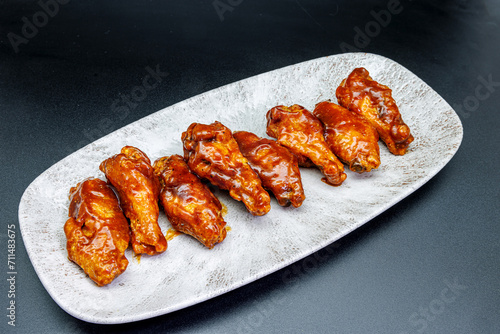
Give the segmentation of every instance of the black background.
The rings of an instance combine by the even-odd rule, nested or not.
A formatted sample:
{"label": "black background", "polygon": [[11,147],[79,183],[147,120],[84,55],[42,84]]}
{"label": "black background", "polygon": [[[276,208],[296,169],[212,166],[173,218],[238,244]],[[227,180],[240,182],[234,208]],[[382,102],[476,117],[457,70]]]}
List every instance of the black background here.
{"label": "black background", "polygon": [[[219,15],[212,1],[72,1],[60,5],[53,17],[36,14],[43,9],[36,1],[0,1],[0,110],[1,114],[0,303],[0,333],[97,333],[102,332],[249,333],[500,333],[500,312],[499,138],[500,70],[500,4],[495,1],[400,1],[395,12],[376,30],[374,13],[379,13],[398,1],[220,0],[231,7]],[[72,152],[121,127],[175,103],[226,84],[306,60],[346,52],[346,44],[361,51],[383,55],[403,65],[427,83],[455,108],[464,126],[463,144],[449,164],[422,188],[370,222],[319,253],[246,286],[197,305],[163,316],[126,325],[104,326],[85,323],[67,314],[52,300],[40,282],[28,258],[19,230],[18,205],[24,190],[39,174]],[[124,117],[118,117],[112,106],[114,101],[141,84],[148,66],[170,74]],[[7,225],[16,224],[16,262],[18,274],[16,284],[16,328],[7,325]],[[13,33],[23,39],[23,25],[36,19],[40,27],[20,44],[12,43]],[[441,303],[443,290],[451,284],[456,286],[452,301]],[[358,37],[368,26],[371,37]]]}

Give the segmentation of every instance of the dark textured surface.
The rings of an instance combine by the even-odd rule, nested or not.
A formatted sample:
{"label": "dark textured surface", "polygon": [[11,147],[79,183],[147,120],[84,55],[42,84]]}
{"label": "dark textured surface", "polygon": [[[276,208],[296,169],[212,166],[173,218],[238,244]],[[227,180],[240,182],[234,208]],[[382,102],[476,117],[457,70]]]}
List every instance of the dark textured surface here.
{"label": "dark textured surface", "polygon": [[[0,133],[1,169],[0,246],[3,254],[0,305],[4,311],[0,327],[1,333],[97,333],[106,330],[112,332],[275,333],[500,333],[500,249],[498,152],[500,113],[500,71],[497,66],[500,56],[500,6],[494,1],[401,1],[382,26],[376,23],[374,16],[396,1],[226,1],[233,4],[221,19],[211,1],[146,2],[114,1],[63,4],[34,30],[24,44],[12,45],[8,36],[23,36],[23,22],[44,19],[39,2],[30,1],[0,1]],[[405,200],[333,245],[293,265],[239,289],[187,309],[147,321],[117,326],[98,326],[78,321],[61,310],[42,287],[26,254],[20,233],[16,234],[16,327],[8,326],[7,225],[15,224],[18,232],[17,206],[25,188],[42,172],[56,162],[99,137],[165,107],[211,89],[264,72],[295,63],[345,51],[347,46],[393,59],[419,76],[455,108],[465,126],[463,144],[451,162],[434,178]],[[169,73],[153,88],[132,100],[149,68]],[[358,36],[368,28],[369,40]]]}

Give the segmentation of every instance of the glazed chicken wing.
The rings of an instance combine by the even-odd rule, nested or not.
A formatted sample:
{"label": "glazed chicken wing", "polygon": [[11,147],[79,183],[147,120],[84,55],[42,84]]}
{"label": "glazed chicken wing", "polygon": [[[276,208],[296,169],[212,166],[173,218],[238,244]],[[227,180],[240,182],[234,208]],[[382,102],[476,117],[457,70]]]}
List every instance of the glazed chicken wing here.
{"label": "glazed chicken wing", "polygon": [[215,122],[209,125],[194,123],[189,126],[187,131],[183,132],[182,137],[184,152],[184,157],[192,171],[196,173],[199,177],[207,179],[213,184],[222,189],[228,190],[231,197],[244,203],[249,212],[258,216],[266,214],[270,209],[270,196],[262,187],[261,181],[255,172],[250,167],[247,160],[241,153],[237,144],[232,135],[232,132],[220,122]]}
{"label": "glazed chicken wing", "polygon": [[395,101],[392,96],[392,92],[390,88],[375,81],[369,76],[369,72],[363,68],[356,68],[346,79],[345,78],[335,92],[340,105],[352,111],[365,117],[378,132],[380,137],[386,144],[390,152],[396,155],[404,155],[409,145],[414,139],[410,132],[409,128],[404,122]]}
{"label": "glazed chicken wing", "polygon": [[372,169],[376,169],[380,164],[380,157],[378,141],[379,136],[376,130],[361,116],[347,109],[329,101],[318,103],[312,113],[325,125],[325,140],[332,151],[339,159],[349,165],[350,170],[360,173],[364,172],[368,172]]}
{"label": "glazed chicken wing", "polygon": [[262,182],[263,187],[271,191],[275,196],[280,206],[288,206],[291,204],[295,207],[300,207],[305,198],[297,158],[286,148],[282,146],[275,141],[259,137],[251,132],[241,131],[233,132],[233,136],[237,142],[241,152],[248,160],[251,167],[259,176]]}
{"label": "glazed chicken wing", "polygon": [[215,244],[222,242],[226,236],[226,223],[222,217],[222,206],[219,200],[201,180],[195,175],[191,171],[186,163],[180,155],[173,155],[171,156],[158,159],[154,164],[154,168],[155,174],[159,177],[161,185],[160,200],[168,219],[176,230],[190,235],[196,238],[209,249],[213,248]]}
{"label": "glazed chicken wing", "polygon": [[123,214],[113,190],[103,180],[92,178],[80,183],[70,190],[69,218],[64,225],[64,230],[67,240],[67,249],[69,259],[79,265],[85,272],[97,285],[101,286],[109,284],[119,275],[124,272],[128,265],[128,261],[124,254],[128,246],[130,239],[128,222]]}
{"label": "glazed chicken wing", "polygon": [[321,170],[325,177],[321,180],[326,183],[335,186],[340,186],[346,177],[343,165],[327,146],[323,135],[324,129],[322,123],[306,109],[298,105],[294,105],[290,107],[284,106],[277,106],[268,111],[267,116],[267,134],[277,139],[278,143],[288,148],[294,154],[300,157],[304,157],[308,159]]}
{"label": "glazed chicken wing", "polygon": [[145,253],[149,255],[164,252],[167,248],[167,242],[158,224],[159,209],[158,202],[160,187],[159,180],[154,174],[153,168],[149,159],[143,152],[136,148],[131,146],[126,146],[122,148],[121,153],[109,158],[101,163],[100,170],[105,173],[108,180],[116,189],[118,193],[121,205],[126,217],[130,220],[130,224],[132,236],[132,246],[134,251],[138,254]]}

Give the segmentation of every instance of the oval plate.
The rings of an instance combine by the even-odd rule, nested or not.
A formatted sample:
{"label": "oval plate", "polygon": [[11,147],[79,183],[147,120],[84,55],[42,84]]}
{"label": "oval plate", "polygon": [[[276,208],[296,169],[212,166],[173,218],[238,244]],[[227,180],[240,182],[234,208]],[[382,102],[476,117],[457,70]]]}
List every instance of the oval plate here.
{"label": "oval plate", "polygon": [[[316,59],[255,76],[199,95],[159,111],[120,129],[90,144],[55,164],[32,182],[23,195],[19,207],[20,228],[29,257],[42,283],[56,303],[71,315],[88,322],[107,324],[125,323],[162,315],[209,299],[261,278],[309,255],[334,242],[395,204],[419,188],[445,166],[459,148],[463,134],[462,125],[456,113],[437,93],[415,75],[394,61],[378,55],[359,53],[349,53]],[[212,123],[217,119],[232,130],[247,130],[266,138],[266,111],[277,105],[299,104],[312,111],[316,103],[329,99],[336,102],[335,89],[355,67],[365,67],[374,79],[390,87],[405,121],[409,125],[415,139],[405,156],[394,156],[380,143],[382,165],[377,170],[361,175],[347,171],[347,180],[339,187],[331,187],[321,181],[322,175],[317,169],[301,169],[306,199],[300,208],[281,208],[273,198],[271,211],[266,216],[254,217],[248,213],[241,202],[234,201],[224,191],[216,190],[216,194],[228,209],[225,219],[231,229],[223,242],[210,251],[188,235],[180,235],[169,242],[168,250],[162,255],[135,257],[129,247],[126,254],[130,262],[126,271],[106,287],[97,287],[78,266],[68,260],[63,226],[68,216],[68,190],[86,177],[105,177],[98,168],[101,161],[119,152],[122,146],[133,145],[144,151],[153,161],[162,156],[182,153],[181,133],[193,122]],[[165,233],[171,226],[162,212],[159,223]]]}

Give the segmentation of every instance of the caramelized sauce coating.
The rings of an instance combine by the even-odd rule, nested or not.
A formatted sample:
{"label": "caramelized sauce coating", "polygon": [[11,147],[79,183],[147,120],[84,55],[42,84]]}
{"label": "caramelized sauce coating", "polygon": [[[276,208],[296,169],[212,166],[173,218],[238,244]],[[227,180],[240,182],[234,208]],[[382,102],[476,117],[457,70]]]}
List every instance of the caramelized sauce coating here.
{"label": "caramelized sauce coating", "polygon": [[207,179],[213,184],[222,189],[228,190],[231,197],[236,200],[243,202],[249,212],[258,216],[266,214],[271,208],[269,194],[263,189],[261,181],[255,172],[250,167],[247,160],[240,152],[238,145],[234,139],[230,130],[221,123],[217,121],[209,125],[197,123],[192,123],[185,132],[182,133],[182,137],[184,152],[184,157],[192,171],[196,173],[199,177]]}
{"label": "caramelized sauce coating", "polygon": [[367,172],[377,168],[380,164],[380,157],[378,141],[379,136],[376,130],[361,116],[352,112],[347,109],[329,101],[318,103],[313,113],[316,117],[321,120],[325,127],[325,140],[332,151],[340,160],[349,165],[350,170],[360,173]]}
{"label": "caramelized sauce coating", "polygon": [[267,134],[277,139],[278,143],[288,148],[292,153],[301,158],[299,161],[300,166],[308,165],[308,159],[321,170],[325,177],[321,180],[326,183],[335,186],[339,186],[346,178],[343,165],[331,151],[326,143],[323,135],[324,129],[322,123],[311,113],[300,105],[294,105],[290,107],[284,106],[277,106],[268,111],[267,116]]}
{"label": "caramelized sauce coating", "polygon": [[192,236],[197,239],[209,249],[213,248],[215,244],[222,242],[226,236],[226,231],[225,227],[226,223],[222,217],[222,206],[219,200],[199,178],[193,174],[184,160],[180,155],[173,155],[171,156],[158,159],[154,164],[154,169],[155,173],[159,178],[161,185],[160,200],[168,219],[176,230]]}
{"label": "caramelized sauce coating", "polygon": [[115,194],[105,181],[91,177],[70,189],[70,204],[68,214],[69,218],[64,225],[64,230],[67,240],[67,249],[69,259],[79,265],[85,272],[97,285],[102,286],[110,283],[118,276],[125,271],[129,263],[124,254],[128,246],[130,239],[128,223],[120,207]]}
{"label": "caramelized sauce coating", "polygon": [[262,182],[263,187],[271,191],[275,196],[280,206],[288,206],[291,204],[295,207],[300,207],[305,198],[298,162],[296,157],[286,148],[282,146],[275,141],[259,137],[251,132],[241,131],[233,132],[233,136],[237,142],[241,152],[248,160],[251,167],[259,176]]}
{"label": "caramelized sauce coating", "polygon": [[149,159],[143,152],[136,148],[131,146],[126,146],[122,148],[121,153],[109,158],[101,163],[100,170],[104,172],[109,182],[116,188],[120,200],[120,204],[126,216],[130,221],[130,225],[132,234],[132,246],[135,253],[140,254],[145,253],[149,255],[164,252],[167,248],[167,242],[158,224],[159,208],[158,203],[160,187],[159,180],[154,174],[153,168]]}
{"label": "caramelized sauce coating", "polygon": [[384,141],[390,152],[396,155],[404,155],[409,145],[414,139],[410,132],[409,128],[404,122],[395,101],[392,97],[392,92],[390,88],[375,81],[369,76],[369,72],[363,68],[356,68],[352,72],[346,79],[345,78],[335,92],[340,105],[362,116],[369,121],[372,126],[378,131],[380,138]]}

